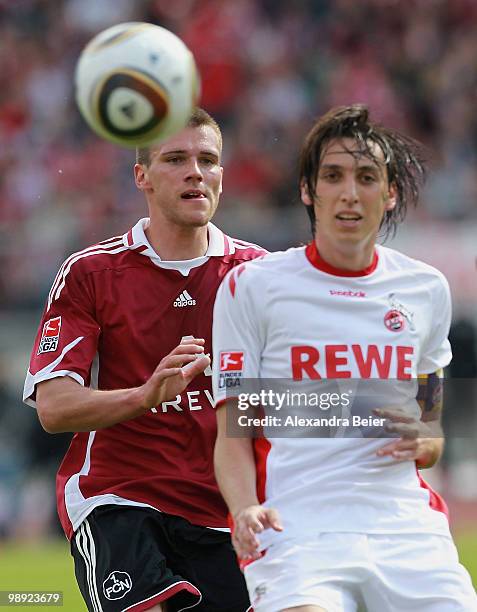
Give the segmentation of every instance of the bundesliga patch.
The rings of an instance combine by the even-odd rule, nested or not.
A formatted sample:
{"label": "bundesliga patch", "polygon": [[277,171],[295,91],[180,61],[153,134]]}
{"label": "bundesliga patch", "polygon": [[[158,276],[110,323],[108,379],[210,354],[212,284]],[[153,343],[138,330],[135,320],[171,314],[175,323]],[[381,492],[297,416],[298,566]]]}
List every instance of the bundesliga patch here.
{"label": "bundesliga patch", "polygon": [[220,362],[219,381],[218,385],[220,389],[225,389],[240,386],[244,362],[244,351],[222,351],[219,356]]}
{"label": "bundesliga patch", "polygon": [[49,320],[44,324],[41,338],[40,340],[37,354],[56,351],[58,347],[61,325],[61,316],[58,316]]}
{"label": "bundesliga patch", "polygon": [[220,352],[220,371],[238,371],[243,369],[243,365],[244,353],[240,351],[241,352]]}

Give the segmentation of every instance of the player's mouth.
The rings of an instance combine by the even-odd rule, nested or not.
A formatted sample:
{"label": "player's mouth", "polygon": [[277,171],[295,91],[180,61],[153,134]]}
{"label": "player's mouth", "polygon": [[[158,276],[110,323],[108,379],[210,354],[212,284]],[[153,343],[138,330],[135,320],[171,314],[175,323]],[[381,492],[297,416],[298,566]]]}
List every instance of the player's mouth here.
{"label": "player's mouth", "polygon": [[181,199],[190,200],[203,200],[207,199],[207,197],[203,191],[196,189],[192,189],[182,192],[181,194]]}
{"label": "player's mouth", "polygon": [[359,213],[353,212],[341,212],[337,214],[336,213],[335,218],[339,221],[340,226],[352,228],[358,226],[363,217]]}

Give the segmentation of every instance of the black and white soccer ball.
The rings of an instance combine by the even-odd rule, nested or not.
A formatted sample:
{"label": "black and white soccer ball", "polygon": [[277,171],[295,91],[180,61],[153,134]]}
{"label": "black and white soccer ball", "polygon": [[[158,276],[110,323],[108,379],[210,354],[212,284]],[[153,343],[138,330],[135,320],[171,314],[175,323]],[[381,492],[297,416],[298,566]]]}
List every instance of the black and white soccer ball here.
{"label": "black and white soccer ball", "polygon": [[88,124],[98,135],[112,142],[128,147],[145,146],[164,140],[183,128],[186,124],[194,107],[198,104],[200,92],[200,81],[194,57],[185,44],[169,30],[153,24],[138,22],[129,22],[113,26],[96,35],[84,48],[77,63],[75,75],[76,100],[81,113]]}

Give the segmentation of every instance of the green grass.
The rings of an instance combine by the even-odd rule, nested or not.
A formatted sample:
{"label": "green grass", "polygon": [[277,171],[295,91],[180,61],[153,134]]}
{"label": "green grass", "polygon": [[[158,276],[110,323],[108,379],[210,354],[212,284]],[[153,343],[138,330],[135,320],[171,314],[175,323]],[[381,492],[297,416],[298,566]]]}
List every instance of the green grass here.
{"label": "green grass", "polygon": [[[69,551],[68,541],[59,539],[35,544],[10,543],[0,544],[0,590],[11,590],[16,589],[25,591],[36,590],[49,591],[63,591],[63,607],[27,606],[18,607],[23,611],[55,610],[63,610],[67,612],[83,612],[87,610],[76,584],[73,561]],[[0,609],[7,609],[1,605]]]}
{"label": "green grass", "polygon": [[463,532],[455,537],[456,544],[459,551],[460,562],[467,568],[472,578],[474,586],[477,588],[477,531],[473,531],[469,532]]}
{"label": "green grass", "polygon": [[[0,544],[0,590],[39,590],[64,591],[64,604],[62,609],[66,612],[84,612],[86,608],[81,597],[75,581],[73,563],[66,540],[52,540],[38,544],[31,544],[13,543]],[[458,534],[456,539],[461,561],[471,574],[474,584],[477,585],[477,531]],[[21,606],[21,610],[30,611],[47,610],[42,606]],[[52,611],[59,608],[51,607]]]}

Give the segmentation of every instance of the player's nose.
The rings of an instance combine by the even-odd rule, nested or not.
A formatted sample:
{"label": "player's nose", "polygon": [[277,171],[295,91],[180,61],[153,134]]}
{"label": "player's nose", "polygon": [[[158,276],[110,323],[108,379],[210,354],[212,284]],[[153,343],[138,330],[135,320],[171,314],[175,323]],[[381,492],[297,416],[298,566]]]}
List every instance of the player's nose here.
{"label": "player's nose", "polygon": [[203,180],[203,174],[199,162],[198,158],[190,158],[186,168],[186,180],[194,179],[199,181]]}
{"label": "player's nose", "polygon": [[359,201],[358,190],[357,182],[354,177],[349,177],[343,181],[342,185],[342,189],[340,197],[341,201],[345,203],[350,204],[356,203]]}

